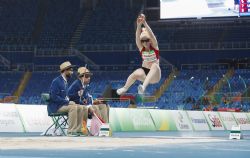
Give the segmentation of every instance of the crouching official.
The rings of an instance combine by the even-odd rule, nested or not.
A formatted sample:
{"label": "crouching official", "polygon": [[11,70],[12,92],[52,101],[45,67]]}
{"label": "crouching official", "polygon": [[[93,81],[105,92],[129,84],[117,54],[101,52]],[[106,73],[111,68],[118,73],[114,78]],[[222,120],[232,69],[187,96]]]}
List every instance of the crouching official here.
{"label": "crouching official", "polygon": [[90,93],[90,87],[89,85],[91,76],[94,75],[85,67],[79,67],[77,73],[78,79],[75,80],[69,88],[68,93],[70,101],[74,101],[77,104],[84,105],[88,107],[88,109],[90,116],[94,112],[106,123],[110,122],[109,121],[109,106],[103,103],[102,101],[98,100],[93,101],[92,95]]}

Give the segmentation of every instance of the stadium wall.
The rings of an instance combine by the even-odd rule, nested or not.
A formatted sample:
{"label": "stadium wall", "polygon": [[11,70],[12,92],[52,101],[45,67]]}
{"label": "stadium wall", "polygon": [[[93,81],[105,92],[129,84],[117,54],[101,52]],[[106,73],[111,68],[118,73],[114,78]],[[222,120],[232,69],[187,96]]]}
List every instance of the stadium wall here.
{"label": "stadium wall", "polygon": [[[110,113],[110,125],[113,132],[130,131],[194,131],[225,130],[231,130],[232,125],[240,125],[242,130],[250,130],[250,113],[226,112],[200,111],[167,110],[149,109],[140,109],[118,108],[111,108]],[[12,104],[4,104],[0,103],[0,132],[43,132],[52,124],[52,120],[47,114],[47,107],[44,105],[34,105]]]}

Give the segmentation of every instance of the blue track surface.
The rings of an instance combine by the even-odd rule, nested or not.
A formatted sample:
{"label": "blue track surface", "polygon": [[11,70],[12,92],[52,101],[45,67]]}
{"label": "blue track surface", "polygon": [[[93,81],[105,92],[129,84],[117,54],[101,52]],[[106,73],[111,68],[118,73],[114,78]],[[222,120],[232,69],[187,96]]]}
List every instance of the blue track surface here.
{"label": "blue track surface", "polygon": [[[250,131],[242,131],[244,139],[240,140],[228,140],[229,132],[227,131],[211,131],[209,132],[128,132],[114,133],[113,137],[122,138],[150,138],[165,139],[166,141],[174,139],[178,140],[185,139],[212,139],[217,138],[220,140],[225,140],[227,141],[201,143],[197,142],[191,143],[171,144],[165,143],[167,144],[148,146],[143,146],[111,148],[99,149],[101,148],[85,149],[80,150],[78,149],[58,149],[44,150],[24,149],[20,150],[16,149],[3,150],[0,146],[0,158],[18,158],[22,157],[37,158],[48,158],[52,157],[55,158],[78,157],[108,158],[112,157],[147,158],[165,158],[169,157],[173,158],[178,157],[192,158],[196,157],[209,158],[248,158],[250,155]],[[21,137],[17,134],[9,133],[2,133],[0,138],[16,137]],[[35,134],[31,135],[27,134],[21,136],[22,137],[32,136],[33,137],[39,137]],[[189,138],[194,136],[196,138]],[[122,146],[123,142],[120,142]]]}

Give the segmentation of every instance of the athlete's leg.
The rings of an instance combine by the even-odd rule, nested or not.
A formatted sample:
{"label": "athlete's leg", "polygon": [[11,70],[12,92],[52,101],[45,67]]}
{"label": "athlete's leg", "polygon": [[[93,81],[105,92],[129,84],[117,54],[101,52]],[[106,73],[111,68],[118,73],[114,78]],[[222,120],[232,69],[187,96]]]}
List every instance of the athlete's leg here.
{"label": "athlete's leg", "polygon": [[152,84],[157,83],[160,81],[161,77],[161,70],[158,64],[153,63],[148,74],[147,75],[143,83],[143,85],[139,85],[138,89],[138,93],[141,94],[143,94],[148,85],[148,84]]}
{"label": "athlete's leg", "polygon": [[135,70],[128,78],[125,85],[123,85],[125,86],[117,90],[117,94],[120,95],[125,93],[136,80],[144,81],[144,80],[146,77],[144,70],[142,68],[138,68],[140,69]]}

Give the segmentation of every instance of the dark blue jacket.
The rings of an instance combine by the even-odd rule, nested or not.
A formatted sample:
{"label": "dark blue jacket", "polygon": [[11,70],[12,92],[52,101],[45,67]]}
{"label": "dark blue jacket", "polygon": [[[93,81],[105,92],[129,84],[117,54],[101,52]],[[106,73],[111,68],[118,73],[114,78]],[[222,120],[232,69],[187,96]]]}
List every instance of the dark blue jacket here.
{"label": "dark blue jacket", "polygon": [[53,80],[50,89],[50,96],[49,103],[47,107],[47,109],[49,114],[57,112],[58,109],[64,105],[68,106],[67,105],[69,104],[69,100],[66,99],[67,93],[67,87],[64,80],[62,76],[61,75],[59,76]]}
{"label": "dark blue jacket", "polygon": [[[92,104],[92,97],[89,92],[90,90],[90,89],[89,85],[87,85],[83,86],[81,81],[78,79],[74,81],[69,88],[68,91],[69,100],[72,101],[73,101],[77,104],[85,105]],[[83,90],[83,94],[81,98],[78,94],[78,91],[81,91],[79,90]],[[82,102],[85,100],[87,100],[87,103]]]}

